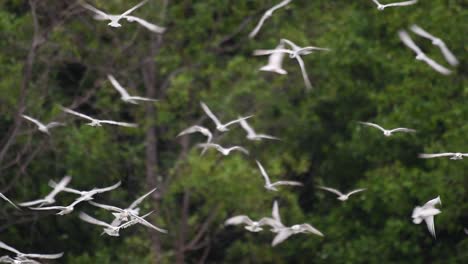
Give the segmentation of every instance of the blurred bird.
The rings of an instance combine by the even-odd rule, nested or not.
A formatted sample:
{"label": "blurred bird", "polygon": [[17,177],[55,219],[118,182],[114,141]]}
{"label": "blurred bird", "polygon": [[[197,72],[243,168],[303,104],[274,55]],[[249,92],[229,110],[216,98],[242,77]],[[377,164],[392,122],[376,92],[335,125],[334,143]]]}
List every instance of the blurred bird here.
{"label": "blurred bird", "polygon": [[275,49],[279,52],[273,52],[269,55],[268,64],[264,66],[263,66],[258,70],[263,71],[267,71],[272,72],[283,75],[287,74],[287,71],[282,68],[282,64],[284,57],[286,53],[285,52],[281,52],[279,51],[284,50],[284,44],[280,43]]}
{"label": "blurred bird", "polygon": [[401,40],[404,44],[416,53],[416,60],[423,61],[429,65],[431,67],[438,72],[442,74],[447,75],[451,74],[451,71],[448,69],[439,64],[430,58],[415,44],[406,31],[402,30],[401,29],[398,33]]}
{"label": "blurred bird", "polygon": [[127,216],[125,213],[120,213],[114,214],[115,218],[110,225],[114,226],[118,226],[123,221],[128,221],[128,215],[140,215],[139,214],[140,208],[136,207],[145,199],[157,189],[158,188],[153,188],[153,189],[138,198],[129,206],[125,209],[123,210],[127,211],[128,214]]}
{"label": "blurred bird", "polygon": [[462,153],[456,152],[458,153],[451,153],[452,152],[448,153],[430,154],[419,154],[419,157],[422,158],[431,158],[446,157],[450,157],[451,160],[460,160],[464,158],[462,157],[468,157],[468,153]]}
{"label": "blurred bird", "polygon": [[348,194],[344,194],[342,193],[338,190],[331,188],[320,186],[316,187],[336,194],[339,196],[338,199],[339,200],[344,202],[344,201],[348,200],[349,196],[356,193],[361,192],[367,189],[357,189],[347,193]]}
{"label": "blurred bird", "polygon": [[378,0],[373,0],[373,2],[377,5],[377,9],[381,11],[385,9],[387,7],[403,6],[407,6],[415,4],[419,1],[415,0],[408,1],[400,2],[399,2],[387,4],[382,4],[377,1]]}
{"label": "blurred bird", "polygon": [[210,143],[212,139],[212,134],[209,129],[206,128],[201,126],[195,125],[184,130],[177,135],[177,137],[193,133],[197,133],[198,132],[202,134],[207,137],[207,142],[205,143]]}
{"label": "blurred bird", "polygon": [[266,218],[263,218],[258,221],[252,221],[248,216],[244,215],[238,215],[240,216],[235,216],[230,218],[225,221],[225,225],[235,225],[246,224],[245,229],[251,232],[259,232],[263,230],[261,227],[265,225],[266,225]]}
{"label": "blurred bird", "polygon": [[39,121],[38,120],[26,115],[22,115],[22,117],[34,123],[38,128],[38,130],[49,135],[50,135],[49,129],[59,126],[64,126],[65,124],[58,122],[51,122],[46,125],[45,125]]}
{"label": "blurred bird", "polygon": [[434,216],[441,213],[441,211],[434,207],[438,204],[442,204],[441,201],[440,196],[436,197],[436,198],[429,201],[424,205],[422,207],[418,206],[416,206],[412,213],[413,223],[418,224],[419,224],[424,220],[426,223],[429,231],[434,238],[436,238],[435,228],[434,223]]}
{"label": "blurred bird", "polygon": [[[42,259],[57,259],[62,257],[63,255],[63,251],[62,253],[52,254],[37,254],[33,253],[31,254],[23,253],[8,245],[3,242],[0,241],[0,248],[11,252],[15,254],[16,254],[16,258],[13,263],[39,263],[27,259],[29,258]],[[3,259],[12,259],[5,256],[4,255]]]}
{"label": "blurred bird", "polygon": [[56,214],[59,215],[64,215],[69,214],[74,211],[74,207],[79,203],[83,201],[84,200],[76,200],[71,204],[67,206],[58,206],[40,207],[29,207],[29,209],[34,210],[46,211],[51,210],[58,210],[60,211]]}
{"label": "blurred bird", "polygon": [[431,40],[433,45],[438,46],[447,62],[453,66],[458,66],[459,62],[452,52],[448,49],[446,45],[441,39],[434,36],[429,33],[417,25],[415,24],[411,26],[410,25],[410,29],[416,34],[427,39]]}
{"label": "blurred bird", "polygon": [[220,131],[221,132],[225,132],[229,130],[227,127],[236,123],[238,123],[243,120],[253,117],[253,115],[252,115],[245,117],[241,117],[235,120],[229,122],[225,124],[222,124],[219,120],[211,111],[205,103],[201,102],[200,103],[201,107],[208,116],[216,125],[216,129]]}
{"label": "blurred bird", "polygon": [[273,191],[277,191],[279,190],[275,187],[278,186],[284,185],[297,186],[302,186],[303,184],[299,182],[295,181],[279,181],[272,183],[271,182],[269,178],[269,177],[261,164],[257,159],[256,162],[260,170],[263,177],[264,177],[265,183],[264,187],[268,190]]}
{"label": "blurred bird", "polygon": [[[80,195],[81,196],[76,199],[78,201],[88,201],[93,200],[93,196],[101,193],[108,192],[115,189],[119,187],[121,183],[119,180],[117,183],[111,186],[102,188],[94,188],[88,191],[81,191],[71,188],[65,187],[64,186],[63,191]],[[54,189],[57,185],[54,181],[50,181],[49,184],[50,187],[54,187]]]}
{"label": "blurred bird", "polygon": [[7,198],[4,194],[0,193],[0,198],[6,201],[16,208],[19,209],[16,205],[17,204],[14,204],[11,200]]}
{"label": "blurred bird", "polygon": [[276,236],[275,237],[272,242],[272,246],[276,246],[284,241],[292,235],[300,233],[308,233],[315,234],[319,236],[324,236],[320,231],[309,224],[298,224],[290,227],[284,227],[279,229]]}
{"label": "blurred bird", "polygon": [[[105,227],[103,233],[104,233],[110,236],[118,237],[119,235],[119,231],[126,228],[136,224],[140,221],[136,218],[135,218],[122,224],[118,226],[113,226],[105,222],[96,219],[83,212],[80,212],[79,217],[81,219],[86,222],[96,225],[99,225]],[[154,212],[151,212],[147,214],[142,216],[141,218],[145,218]]]}
{"label": "blurred bird", "polygon": [[267,19],[271,17],[276,10],[281,8],[285,6],[291,2],[293,0],[283,0],[283,1],[267,10],[263,15],[254,29],[249,34],[249,38],[254,38],[257,34],[263,25],[266,20]]}
{"label": "blurred bird", "polygon": [[138,101],[148,101],[155,102],[159,100],[144,97],[136,96],[130,96],[129,94],[118,82],[112,75],[107,75],[107,77],[114,87],[120,94],[121,95],[121,99],[125,102],[134,104],[138,104],[137,100]]}
{"label": "blurred bird", "polygon": [[118,122],[110,120],[101,120],[93,118],[84,114],[79,113],[68,108],[63,108],[63,112],[64,111],[70,114],[80,117],[84,119],[86,119],[92,121],[88,123],[85,125],[94,126],[92,127],[99,126],[103,126],[100,124],[108,124],[120,126],[129,127],[135,127],[139,126],[137,124],[121,122]]}
{"label": "blurred bird", "polygon": [[416,132],[416,130],[407,128],[397,128],[389,130],[385,129],[382,127],[374,123],[366,122],[358,122],[364,125],[376,128],[382,131],[384,135],[388,137],[393,135],[392,134],[395,132],[403,132],[412,133]]}
{"label": "blurred bird", "polygon": [[246,138],[250,140],[259,141],[263,139],[280,140],[279,138],[264,134],[257,134],[253,129],[248,123],[246,120],[242,120],[241,119],[240,124],[242,127],[247,133],[247,134]]}
{"label": "blurred bird", "polygon": [[[55,196],[63,190],[68,184],[71,180],[72,179],[70,176],[66,176],[62,178],[58,184],[55,184],[55,186],[52,192],[50,192],[47,196],[42,199],[35,200],[27,202],[22,203],[18,204],[23,207],[28,207],[33,206],[39,204],[39,207],[42,207],[44,205],[49,205],[55,203]],[[49,181],[49,186],[52,182],[54,181]]]}
{"label": "blurred bird", "polygon": [[238,151],[242,152],[247,155],[249,155],[249,151],[246,149],[240,146],[234,146],[229,148],[225,148],[217,144],[211,143],[202,143],[197,145],[198,147],[206,149],[210,148],[214,148],[225,156],[229,155],[232,151]]}

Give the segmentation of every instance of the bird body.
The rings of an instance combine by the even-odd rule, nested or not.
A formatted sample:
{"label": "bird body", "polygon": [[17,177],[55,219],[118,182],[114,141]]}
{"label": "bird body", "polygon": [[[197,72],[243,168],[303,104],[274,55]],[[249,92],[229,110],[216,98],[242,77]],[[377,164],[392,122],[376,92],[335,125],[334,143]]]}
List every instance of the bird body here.
{"label": "bird body", "polygon": [[245,224],[245,229],[251,232],[259,232],[263,230],[262,226],[266,225],[266,218],[263,218],[258,221],[254,221],[249,218],[248,216],[244,215],[238,215],[240,216],[235,216],[230,218],[225,221],[225,225],[234,225]]}
{"label": "bird body", "polygon": [[390,7],[403,6],[407,6],[415,4],[419,1],[415,0],[407,1],[393,3],[387,4],[382,4],[376,0],[373,0],[373,2],[377,5],[377,9],[381,11],[383,11],[385,8]]}
{"label": "bird body", "polygon": [[382,131],[384,135],[384,136],[389,137],[393,135],[393,133],[397,132],[401,132],[412,133],[416,132],[416,130],[407,128],[397,128],[389,130],[386,129],[374,123],[366,122],[358,122],[364,125],[376,128]]}
{"label": "bird body", "polygon": [[86,115],[75,111],[68,108],[63,108],[63,110],[67,113],[80,117],[84,119],[86,119],[92,121],[86,124],[87,125],[95,127],[98,126],[102,126],[102,124],[108,124],[120,126],[129,127],[135,127],[139,126],[137,124],[122,122],[118,122],[110,120],[99,120]]}
{"label": "bird body", "polygon": [[[282,68],[282,64],[284,57],[286,53],[284,52],[273,52],[269,55],[268,64],[264,66],[263,66],[258,70],[263,71],[267,71],[272,72],[283,75],[287,74],[287,71]],[[283,50],[284,48],[284,44],[280,43],[275,49],[276,50]]]}
{"label": "bird body", "polygon": [[462,160],[464,156],[465,157],[468,157],[468,153],[461,153],[459,152],[455,153],[449,152],[447,153],[429,154],[419,154],[419,157],[422,158],[431,158],[446,157],[450,157],[451,160]]}

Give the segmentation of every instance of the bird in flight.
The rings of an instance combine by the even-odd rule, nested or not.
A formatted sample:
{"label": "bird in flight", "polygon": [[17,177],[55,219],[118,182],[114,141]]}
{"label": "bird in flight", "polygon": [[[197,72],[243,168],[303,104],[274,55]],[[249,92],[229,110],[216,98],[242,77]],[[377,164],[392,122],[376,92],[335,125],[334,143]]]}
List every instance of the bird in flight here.
{"label": "bird in flight", "polygon": [[[62,257],[63,255],[63,251],[62,253],[52,254],[43,254],[27,253],[23,253],[12,247],[0,241],[0,248],[11,252],[17,255],[13,262],[9,262],[14,264],[19,263],[39,263],[36,261],[29,260],[29,258],[36,259],[57,259]],[[8,259],[13,259],[5,256],[1,258]]]}
{"label": "bird in flight", "polygon": [[440,73],[444,75],[448,75],[452,72],[448,69],[439,64],[427,56],[413,41],[409,35],[405,30],[400,30],[398,33],[401,40],[405,45],[416,53],[416,60],[423,61],[435,70]]}
{"label": "bird in flight", "polygon": [[260,219],[259,221],[255,221],[251,220],[248,216],[244,215],[239,215],[230,218],[225,221],[225,225],[236,225],[245,224],[245,229],[251,232],[259,232],[263,230],[262,226],[267,225],[268,220],[265,218]]}
{"label": "bird in flight", "polygon": [[424,220],[426,223],[429,231],[434,238],[436,238],[435,228],[434,223],[434,216],[441,213],[441,211],[434,207],[438,204],[442,204],[441,201],[440,196],[436,197],[436,198],[429,201],[424,205],[422,207],[418,206],[415,207],[412,214],[413,222],[413,223],[418,224],[419,224]]}
{"label": "bird in flight", "polygon": [[254,38],[258,33],[266,20],[271,17],[276,10],[281,8],[289,4],[292,0],[283,0],[283,1],[272,7],[265,12],[259,21],[256,26],[249,34],[249,38]]}
{"label": "bird in flight", "polygon": [[202,143],[197,145],[198,147],[206,149],[210,148],[214,148],[225,156],[229,155],[232,151],[239,151],[247,155],[249,155],[249,151],[246,149],[240,146],[235,146],[227,148],[225,148],[218,144],[210,143]]}
{"label": "bird in flight", "polygon": [[102,120],[96,119],[81,113],[75,111],[68,108],[63,108],[63,112],[64,111],[70,114],[80,117],[84,119],[86,119],[92,121],[88,123],[85,125],[94,126],[92,127],[98,126],[102,126],[102,124],[107,124],[120,126],[129,127],[137,127],[138,125],[133,123],[119,122],[114,121],[110,120]]}
{"label": "bird in flight", "polygon": [[285,185],[296,186],[303,186],[303,184],[299,182],[295,181],[279,181],[272,183],[271,182],[265,170],[261,164],[257,159],[256,162],[260,170],[263,177],[264,177],[265,183],[264,187],[268,190],[273,191],[278,191],[277,186]]}
{"label": "bird in flight", "polygon": [[459,153],[461,152],[453,153],[449,152],[450,153],[427,154],[419,154],[420,159],[421,158],[426,158],[424,159],[430,158],[449,157],[450,157],[451,160],[460,160],[464,158],[462,157],[468,157],[468,153]]}
{"label": "bird in flight", "polygon": [[55,210],[59,210],[60,211],[56,214],[59,215],[64,215],[69,214],[74,211],[74,207],[79,203],[83,201],[81,200],[75,200],[73,203],[67,206],[57,206],[39,207],[29,207],[29,209],[43,211]]}
{"label": "bird in flight", "polygon": [[297,224],[290,227],[285,227],[281,228],[277,231],[277,235],[275,237],[272,242],[272,246],[276,246],[284,241],[292,235],[300,233],[309,233],[314,234],[320,236],[325,236],[320,231],[311,225],[306,223],[302,224]]}
{"label": "bird in flight", "polygon": [[[258,70],[263,71],[273,72],[278,74],[283,75],[287,74],[287,71],[282,68],[282,65],[284,57],[287,52],[281,52],[281,50],[286,50],[283,43],[281,43],[276,47],[269,56],[267,65],[263,66]],[[275,50],[278,52],[273,52]]]}
{"label": "bird in flight", "polygon": [[49,129],[59,126],[64,126],[65,124],[58,122],[51,122],[46,125],[42,123],[39,121],[38,120],[26,115],[22,115],[22,117],[29,121],[33,122],[38,128],[38,130],[49,135],[50,135]]}
{"label": "bird in flight", "polygon": [[208,116],[216,125],[216,129],[221,132],[225,132],[229,130],[227,127],[234,124],[238,123],[243,120],[253,117],[253,115],[252,115],[245,117],[241,117],[237,119],[224,124],[222,124],[216,116],[215,116],[204,102],[200,102],[201,106],[204,111]]}
{"label": "bird in flight", "polygon": [[416,132],[416,130],[407,128],[397,128],[389,130],[385,129],[382,127],[374,123],[366,122],[358,122],[364,125],[376,128],[382,131],[384,135],[388,137],[391,136],[392,136],[393,133],[397,132],[401,132],[412,133]]}
{"label": "bird in flight", "polygon": [[83,7],[95,13],[94,18],[98,20],[111,20],[108,24],[109,26],[117,28],[123,26],[118,22],[122,19],[126,19],[129,22],[136,22],[153,32],[158,33],[163,33],[165,30],[165,28],[156,25],[148,22],[147,21],[137,17],[128,15],[135,10],[148,2],[147,0],[141,2],[135,6],[121,14],[117,15],[108,14],[84,2],[80,3]]}
{"label": "bird in flight", "polygon": [[377,0],[371,0],[377,5],[377,9],[381,11],[382,11],[387,7],[405,6],[413,5],[417,3],[419,1],[415,0],[407,1],[391,3],[389,4],[382,4]]}
{"label": "bird in flight", "polygon": [[8,198],[4,195],[4,194],[0,193],[0,198],[1,198],[9,203],[17,209],[19,209],[16,204],[15,204]]}
{"label": "bird in flight", "polygon": [[367,189],[357,189],[349,192],[345,194],[342,193],[338,190],[331,188],[320,186],[316,187],[320,189],[321,189],[334,193],[338,195],[338,200],[343,201],[343,202],[347,200],[348,200],[349,196],[356,193],[361,192]]}
{"label": "bird in flight", "polygon": [[[94,218],[83,212],[80,212],[79,217],[81,219],[84,221],[92,224],[101,226],[105,227],[103,233],[105,233],[110,236],[118,237],[119,235],[119,231],[126,228],[136,224],[139,223],[139,219],[135,218],[131,220],[117,226],[112,225]],[[151,212],[147,214],[142,216],[141,218],[145,218],[154,212]]]}
{"label": "bird in flight", "polygon": [[205,143],[210,143],[212,139],[213,136],[209,129],[206,128],[201,126],[195,125],[184,130],[177,135],[177,137],[193,133],[197,133],[198,132],[202,134],[207,137],[207,142]]}
{"label": "bird in flight", "polygon": [[[23,207],[27,207],[34,206],[39,204],[38,208],[39,207],[42,207],[44,205],[49,205],[55,203],[55,196],[63,190],[68,184],[71,180],[72,179],[70,176],[66,176],[62,178],[58,184],[55,184],[55,186],[52,192],[50,192],[47,196],[42,199],[35,200],[22,203],[18,204]],[[52,182],[53,181],[49,181],[49,186]]]}
{"label": "bird in flight", "polygon": [[242,127],[247,133],[247,134],[246,138],[250,140],[257,141],[259,141],[263,139],[280,140],[279,138],[264,134],[257,134],[254,130],[248,123],[246,120],[242,120],[241,119],[240,124]]}
{"label": "bird in flight", "polygon": [[457,66],[459,63],[458,59],[454,56],[454,54],[450,51],[446,45],[441,39],[434,36],[415,24],[413,24],[410,28],[414,33],[424,38],[431,40],[433,45],[438,46],[447,62],[453,66]]}
{"label": "bird in flight", "polygon": [[138,101],[146,101],[155,102],[159,100],[144,97],[136,96],[131,96],[118,82],[112,75],[107,75],[107,77],[116,90],[120,93],[121,97],[121,99],[125,102],[134,104],[138,104],[137,100]]}

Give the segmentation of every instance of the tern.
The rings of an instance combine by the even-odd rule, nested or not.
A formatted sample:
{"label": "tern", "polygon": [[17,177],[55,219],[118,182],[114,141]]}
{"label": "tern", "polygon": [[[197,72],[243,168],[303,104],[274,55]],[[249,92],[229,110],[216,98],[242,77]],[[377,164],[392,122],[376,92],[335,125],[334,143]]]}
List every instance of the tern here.
{"label": "tern", "polygon": [[22,115],[22,117],[34,123],[38,128],[38,130],[49,135],[50,135],[49,129],[59,126],[64,126],[65,124],[58,122],[51,122],[46,125],[45,125],[39,121],[38,120],[26,115]]}
{"label": "tern", "polygon": [[220,152],[221,153],[225,156],[229,155],[231,152],[232,151],[239,151],[247,155],[249,155],[249,151],[246,149],[240,146],[235,146],[227,148],[225,148],[217,144],[211,143],[200,143],[202,144],[198,144],[197,146],[204,149],[213,148]]}
{"label": "tern", "polygon": [[[42,199],[35,200],[27,202],[22,203],[18,204],[23,207],[28,207],[33,206],[39,204],[39,207],[42,207],[44,205],[49,205],[55,203],[55,196],[63,190],[68,184],[71,180],[72,178],[69,176],[64,176],[66,177],[62,178],[58,184],[56,184],[52,192],[50,192],[47,196]],[[53,181],[49,181],[49,186],[52,182]]]}
{"label": "tern", "polygon": [[19,209],[16,204],[15,204],[8,198],[4,195],[5,194],[0,193],[0,198],[1,198],[6,201],[12,205],[17,209]]}
{"label": "tern", "polygon": [[271,17],[276,10],[281,8],[289,4],[292,0],[283,0],[283,1],[267,10],[263,15],[254,29],[249,34],[249,38],[254,38],[260,30],[266,20]]}
{"label": "tern", "polygon": [[381,11],[382,11],[387,7],[403,6],[407,6],[415,4],[419,1],[416,0],[413,0],[409,1],[399,2],[387,4],[382,4],[380,3],[376,0],[371,0],[377,5],[377,9]]}
{"label": "tern", "polygon": [[145,194],[138,198],[127,207],[127,208],[123,210],[128,212],[114,214],[115,218],[111,224],[113,226],[118,226],[123,221],[128,221],[128,215],[139,215],[140,208],[137,207],[142,201],[157,189],[156,187]]}
{"label": "tern", "polygon": [[422,158],[431,158],[446,157],[450,157],[451,160],[460,160],[464,158],[462,157],[468,157],[468,153],[462,153],[456,152],[458,153],[451,153],[452,152],[448,153],[430,154],[419,154],[419,157]]}
{"label": "tern", "polygon": [[248,140],[259,141],[263,139],[280,140],[279,138],[264,134],[257,134],[254,130],[248,123],[246,120],[242,120],[241,119],[240,124],[245,131],[247,132],[247,136],[246,137]]}
{"label": "tern", "polygon": [[364,125],[376,128],[382,131],[384,135],[388,137],[393,135],[392,134],[395,132],[401,132],[412,133],[416,132],[416,130],[407,128],[397,128],[389,130],[385,129],[382,127],[374,123],[366,122],[358,122]]}
{"label": "tern", "polygon": [[[115,189],[119,187],[121,183],[119,180],[117,183],[111,186],[102,188],[94,188],[88,191],[81,191],[74,189],[66,187],[63,188],[63,191],[80,195],[81,196],[75,200],[80,201],[88,201],[93,200],[93,196],[101,193],[108,192]],[[53,181],[52,181],[48,183],[50,187],[56,188],[54,187],[58,185]]]}
{"label": "tern", "polygon": [[41,264],[40,262],[30,259],[24,257],[20,258],[18,257],[12,258],[8,256],[3,256],[1,257],[0,258],[0,263],[4,263],[19,264]]}
{"label": "tern", "polygon": [[439,38],[434,36],[423,29],[417,25],[413,24],[415,25],[410,26],[410,29],[416,34],[424,38],[431,40],[433,45],[438,46],[447,62],[453,66],[458,66],[459,62],[452,52],[448,49],[445,43]]}
{"label": "tern", "polygon": [[138,101],[146,101],[155,102],[159,100],[144,97],[136,96],[130,96],[129,94],[118,82],[112,75],[107,75],[107,77],[114,87],[120,94],[121,95],[121,99],[125,102],[133,104],[138,104],[137,100]]}
{"label": "tern", "polygon": [[344,202],[344,201],[348,200],[349,196],[356,193],[361,192],[367,189],[358,189],[351,191],[346,194],[341,193],[340,191],[335,189],[321,186],[316,187],[336,194],[339,196],[337,199]]}
{"label": "tern", "polygon": [[[118,219],[125,222],[130,221],[134,219],[137,219],[137,223],[138,222],[159,232],[166,233],[168,231],[155,226],[133,212],[133,210],[119,208],[114,206],[106,205],[98,203],[91,201],[89,201],[89,203],[97,207],[102,208],[109,211],[113,211],[113,215]],[[113,226],[115,225],[110,224]]]}
{"label": "tern", "polygon": [[212,139],[213,136],[209,129],[206,128],[201,126],[195,125],[184,130],[177,135],[177,137],[193,133],[197,133],[198,132],[202,134],[207,137],[207,142],[205,143],[210,143]]}
{"label": "tern", "polygon": [[108,124],[120,126],[129,127],[135,127],[139,126],[137,124],[121,122],[118,122],[110,120],[99,120],[91,117],[84,114],[82,114],[68,108],[63,108],[63,112],[64,111],[70,114],[86,119],[92,121],[86,124],[93,127],[98,126],[103,126],[100,124]]}
{"label": "tern", "polygon": [[133,16],[129,16],[129,14],[146,3],[149,0],[145,0],[130,9],[119,15],[108,14],[86,3],[82,2],[80,4],[85,8],[95,13],[94,18],[98,20],[110,20],[109,26],[117,28],[123,26],[118,22],[122,19],[126,19],[129,22],[136,22],[153,32],[158,33],[163,33],[165,30],[165,28],[156,25],[148,22],[140,18]]}
{"label": "tern", "polygon": [[281,222],[281,218],[279,213],[279,209],[277,201],[275,200],[273,204],[272,211],[272,218],[266,217],[265,219],[267,220],[264,220],[266,224],[272,227],[271,232],[277,233],[283,228],[285,228],[284,224]]}
{"label": "tern", "polygon": [[51,210],[58,210],[60,211],[56,214],[59,215],[64,215],[69,214],[74,211],[74,207],[79,203],[85,200],[76,199],[72,204],[71,204],[67,206],[58,206],[40,207],[29,207],[29,209],[36,210],[46,211]]}
{"label": "tern", "polygon": [[324,236],[320,231],[309,224],[299,224],[289,227],[285,227],[281,228],[277,231],[277,235],[275,237],[272,242],[272,246],[275,246],[284,241],[292,235],[300,233],[308,233],[315,234],[319,236]]}
{"label": "tern", "polygon": [[287,74],[287,71],[282,68],[282,64],[284,57],[286,53],[284,52],[279,52],[279,51],[280,50],[284,50],[284,45],[285,44],[281,43],[274,50],[278,50],[278,52],[273,52],[269,55],[268,64],[264,66],[263,66],[258,70],[263,71],[265,71],[272,72],[283,75]]}
{"label": "tern", "polygon": [[419,224],[424,220],[426,223],[429,231],[434,238],[436,238],[435,228],[434,223],[434,216],[441,213],[441,211],[434,207],[438,204],[442,204],[441,201],[440,196],[436,197],[436,198],[429,201],[424,205],[422,207],[418,206],[415,207],[412,214],[413,222],[413,223],[418,224]]}
{"label": "tern", "polygon": [[251,232],[259,232],[263,230],[262,226],[266,225],[269,220],[266,219],[268,218],[263,218],[258,221],[255,221],[251,220],[248,216],[244,215],[238,215],[240,216],[235,216],[230,218],[225,221],[225,225],[236,225],[245,224],[245,229]]}
{"label": "tern", "polygon": [[[105,222],[96,219],[83,212],[80,212],[79,217],[84,221],[95,225],[99,225],[105,227],[103,233],[105,233],[110,236],[118,237],[119,235],[119,231],[126,228],[136,224],[140,221],[136,218],[135,218],[122,224],[118,226],[113,226]],[[153,213],[154,212],[151,212],[147,214],[142,216],[141,218],[144,218]]]}
{"label": "tern", "polygon": [[265,170],[261,164],[257,159],[256,162],[260,170],[263,177],[264,177],[265,183],[264,187],[268,190],[273,191],[278,191],[278,188],[277,190],[276,186],[285,185],[298,186],[302,186],[303,184],[299,182],[295,181],[279,181],[272,183],[271,182]]}
{"label": "tern", "polygon": [[448,69],[439,64],[430,58],[415,44],[406,31],[402,30],[401,29],[398,33],[401,40],[404,44],[416,53],[416,60],[423,61],[425,62],[431,67],[438,72],[442,74],[447,75],[451,74],[451,71]]}
{"label": "tern", "polygon": [[[3,242],[0,241],[0,248],[9,251],[17,255],[17,257],[14,259],[21,262],[11,262],[14,263],[38,263],[36,262],[32,262],[29,260],[28,259],[28,258],[47,259],[57,259],[62,257],[63,256],[63,252],[55,254],[37,254],[33,253],[31,254],[23,253],[8,245]],[[6,260],[5,256],[1,258]],[[29,261],[30,261],[30,262],[26,262]]]}
{"label": "tern", "polygon": [[242,122],[241,121],[252,117],[254,115],[252,115],[245,117],[241,117],[237,119],[224,124],[222,124],[219,120],[211,111],[205,103],[201,102],[200,103],[200,104],[203,110],[216,125],[216,129],[221,132],[225,132],[229,130],[227,127],[236,123]]}

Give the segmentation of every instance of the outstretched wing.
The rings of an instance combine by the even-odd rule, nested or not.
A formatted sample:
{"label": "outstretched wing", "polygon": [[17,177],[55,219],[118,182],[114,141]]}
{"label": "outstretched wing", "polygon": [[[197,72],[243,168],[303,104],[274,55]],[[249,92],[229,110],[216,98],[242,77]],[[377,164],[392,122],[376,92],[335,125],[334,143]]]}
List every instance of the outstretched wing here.
{"label": "outstretched wing", "polygon": [[107,19],[109,16],[108,14],[88,4],[84,2],[80,2],[80,5],[85,8],[97,14],[98,16],[103,17]]}
{"label": "outstretched wing", "polygon": [[363,188],[360,188],[362,189],[357,189],[350,192],[345,195],[349,196],[356,193],[361,192],[367,189]]}
{"label": "outstretched wing", "polygon": [[195,125],[196,126],[192,126],[184,130],[177,135],[177,137],[188,134],[192,133],[199,132],[208,137],[207,143],[211,142],[212,137],[212,133],[206,128],[201,126]]}
{"label": "outstretched wing", "polygon": [[38,126],[38,127],[43,126],[45,125],[43,124],[36,119],[33,118],[26,115],[22,115],[22,117],[32,122]]}
{"label": "outstretched wing", "polygon": [[448,69],[444,67],[427,56],[425,54],[422,58],[423,62],[424,61],[431,67],[438,72],[442,74],[447,75],[451,74],[451,71]]}
{"label": "outstretched wing", "polygon": [[120,122],[109,120],[101,120],[98,122],[102,123],[114,125],[126,127],[137,127],[138,125],[139,124],[132,123]]}
{"label": "outstretched wing", "polygon": [[21,252],[12,247],[8,245],[3,242],[0,241],[0,248],[1,248],[14,253],[17,254],[21,254]]}
{"label": "outstretched wing", "polygon": [[129,93],[126,91],[114,77],[113,75],[108,74],[107,77],[116,90],[120,93],[122,97],[130,97]]}
{"label": "outstretched wing", "polygon": [[247,216],[245,215],[238,215],[240,216],[235,216],[230,218],[225,221],[225,225],[234,225],[245,224],[250,225],[254,222]]}
{"label": "outstretched wing", "polygon": [[97,207],[110,211],[121,212],[125,211],[124,210],[120,208],[113,206],[110,205],[106,205],[98,203],[91,201],[89,201],[90,204]]}
{"label": "outstretched wing", "polygon": [[249,38],[253,38],[256,36],[266,20],[267,19],[272,15],[274,11],[285,6],[291,2],[293,0],[285,0],[277,4],[269,9],[264,13],[254,29],[253,29],[251,33],[249,33]]}
{"label": "outstretched wing", "polygon": [[24,254],[23,256],[28,258],[32,258],[49,259],[57,259],[62,257],[64,253],[62,251],[61,253],[53,254]]}
{"label": "outstretched wing", "polygon": [[256,162],[260,170],[262,175],[264,178],[266,185],[270,185],[271,183],[271,182],[268,175],[267,174],[265,170],[261,164],[257,159]]}
{"label": "outstretched wing", "polygon": [[68,108],[62,107],[63,111],[70,114],[86,119],[91,120],[89,121],[94,121],[95,119],[91,117],[84,114],[82,114],[73,110]]}
{"label": "outstretched wing", "polygon": [[321,186],[316,187],[320,189],[321,189],[334,193],[339,196],[341,196],[344,194],[339,191],[335,189],[327,187]]}
{"label": "outstretched wing", "polygon": [[249,125],[245,119],[241,120],[240,121],[241,127],[246,131],[248,135],[255,136],[256,134],[252,127]]}
{"label": "outstretched wing", "polygon": [[111,186],[103,188],[99,188],[93,189],[93,192],[97,193],[101,193],[106,192],[113,190],[117,188],[121,185],[121,181],[118,181],[117,183]]}
{"label": "outstretched wing", "polygon": [[435,238],[436,238],[435,228],[434,221],[434,216],[429,216],[423,219],[425,220],[425,221],[428,229],[431,235]]}
{"label": "outstretched wing", "polygon": [[217,126],[221,126],[222,125],[218,118],[214,115],[205,103],[201,102],[200,101],[201,106],[204,111]]}
{"label": "outstretched wing", "polygon": [[241,122],[241,120],[245,120],[250,118],[254,116],[252,115],[245,117],[241,117],[237,119],[231,121],[225,124],[224,126],[227,127],[233,124]]}
{"label": "outstretched wing", "polygon": [[412,5],[417,3],[417,0],[410,0],[412,1],[408,1],[402,2],[392,3],[384,5],[385,7],[400,6],[405,6]]}
{"label": "outstretched wing", "polygon": [[143,5],[147,2],[149,1],[147,0],[145,0],[141,2],[135,6],[129,9],[120,15],[120,17],[124,17],[128,15],[135,10]]}
{"label": "outstretched wing", "polygon": [[417,54],[420,55],[420,54],[424,54],[421,50],[413,41],[409,35],[405,30],[400,30],[398,33],[400,39],[403,43]]}
{"label": "outstretched wing", "polygon": [[295,57],[298,62],[299,66],[300,66],[306,88],[310,90],[311,89],[313,88],[309,79],[305,66],[304,62],[300,56],[298,55],[295,56]]}
{"label": "outstretched wing", "polygon": [[309,224],[302,224],[301,223],[300,228],[306,231],[323,237],[324,235],[320,231]]}
{"label": "outstretched wing", "polygon": [[358,122],[364,125],[376,128],[384,132],[387,131],[384,128],[374,123],[368,122],[362,122],[360,121]]}
{"label": "outstretched wing", "polygon": [[158,26],[138,17],[132,16],[123,16],[130,22],[136,22],[140,24],[142,26],[155,33],[163,34],[166,29],[163,27]]}
{"label": "outstretched wing", "polygon": [[278,181],[270,185],[273,186],[287,185],[294,186],[302,186],[304,185],[300,182],[294,181]]}
{"label": "outstretched wing", "polygon": [[454,153],[439,153],[437,154],[419,154],[419,157],[422,158],[432,158],[443,157],[452,156],[456,154]]}
{"label": "outstretched wing", "polygon": [[19,209],[13,202],[4,195],[1,193],[0,194],[0,198],[4,199],[6,201],[12,205],[16,208]]}
{"label": "outstretched wing", "polygon": [[396,128],[389,131],[392,132],[402,132],[415,133],[416,131],[417,130],[406,128]]}
{"label": "outstretched wing", "polygon": [[294,233],[289,229],[291,228],[285,228],[278,232],[278,233],[275,237],[272,242],[272,246],[275,246],[284,241]]}
{"label": "outstretched wing", "polygon": [[80,212],[79,217],[81,219],[86,222],[90,223],[91,224],[98,225],[106,227],[112,227],[107,223],[94,218],[83,212]]}
{"label": "outstretched wing", "polygon": [[128,208],[129,209],[133,209],[140,204],[143,200],[157,189],[158,188],[155,188],[153,189],[147,193],[135,200]]}

